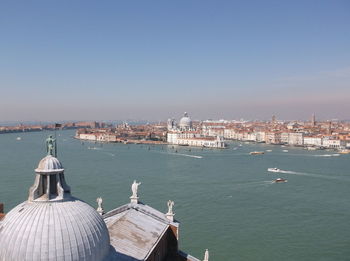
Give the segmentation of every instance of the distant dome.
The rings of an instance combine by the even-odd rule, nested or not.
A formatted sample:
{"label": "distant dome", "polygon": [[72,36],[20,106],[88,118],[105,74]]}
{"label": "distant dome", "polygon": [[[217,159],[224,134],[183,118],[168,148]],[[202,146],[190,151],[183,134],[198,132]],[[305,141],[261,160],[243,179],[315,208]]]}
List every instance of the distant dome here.
{"label": "distant dome", "polygon": [[108,230],[101,216],[91,207],[87,204],[77,199],[72,198],[71,200],[63,202],[25,202],[18,205],[8,213],[0,224],[0,260],[13,261],[38,261],[51,260],[62,261],[69,260],[100,261],[105,260],[109,252],[110,243]]}
{"label": "distant dome", "polygon": [[184,130],[192,128],[192,121],[186,112],[185,112],[183,117],[180,120],[179,125],[180,129],[183,129]]}
{"label": "distant dome", "polygon": [[34,170],[37,172],[43,172],[47,173],[54,172],[61,172],[64,170],[62,165],[60,161],[56,158],[51,155],[49,155],[45,157],[39,162],[37,169]]}

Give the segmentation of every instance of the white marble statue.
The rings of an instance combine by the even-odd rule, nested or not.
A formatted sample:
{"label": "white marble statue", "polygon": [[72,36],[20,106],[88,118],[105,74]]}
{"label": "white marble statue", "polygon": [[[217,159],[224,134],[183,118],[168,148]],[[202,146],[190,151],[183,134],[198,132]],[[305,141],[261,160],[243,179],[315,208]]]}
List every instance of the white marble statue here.
{"label": "white marble statue", "polygon": [[209,252],[207,248],[204,255],[204,257],[203,261],[209,261]]}
{"label": "white marble statue", "polygon": [[168,207],[168,211],[167,214],[173,214],[173,211],[174,201],[169,200],[167,203]]}
{"label": "white marble statue", "polygon": [[138,181],[137,183],[135,179],[131,187],[132,192],[132,196],[133,198],[137,198],[138,196],[138,192],[137,194],[138,190],[138,186],[142,183],[140,181],[138,184]]}
{"label": "white marble statue", "polygon": [[102,215],[103,213],[104,215],[104,209],[103,211],[102,203],[103,201],[101,197],[98,197],[96,200],[96,201],[98,205],[97,212]]}

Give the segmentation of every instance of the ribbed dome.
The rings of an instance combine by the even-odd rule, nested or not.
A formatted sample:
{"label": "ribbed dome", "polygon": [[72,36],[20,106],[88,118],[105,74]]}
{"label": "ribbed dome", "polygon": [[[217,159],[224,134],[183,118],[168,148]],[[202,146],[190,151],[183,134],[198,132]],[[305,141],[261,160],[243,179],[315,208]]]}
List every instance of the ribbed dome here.
{"label": "ribbed dome", "polygon": [[[71,196],[70,187],[66,184],[63,166],[58,159],[49,154],[40,161],[36,170],[36,174],[34,184],[29,190],[28,200],[20,204],[10,211],[0,223],[0,261],[105,261],[109,259],[110,244],[109,233],[104,221],[97,211],[84,202]],[[51,142],[48,146],[48,152],[51,153],[56,150],[54,141],[51,137],[47,140]]]}
{"label": "ribbed dome", "polygon": [[45,157],[39,162],[37,169],[34,170],[37,172],[43,172],[47,173],[54,172],[61,172],[64,170],[62,165],[59,160],[51,155],[49,155]]}
{"label": "ribbed dome", "polygon": [[180,120],[179,125],[180,129],[187,129],[192,128],[192,121],[186,112],[185,112],[183,117]]}
{"label": "ribbed dome", "polygon": [[109,235],[106,225],[100,215],[91,207],[87,204],[75,198],[71,198],[70,200],[61,202],[24,202],[13,209],[6,215],[4,220],[0,224],[0,261],[45,261],[49,260],[62,261],[84,260],[85,261],[99,261],[106,260],[108,255],[110,246]]}

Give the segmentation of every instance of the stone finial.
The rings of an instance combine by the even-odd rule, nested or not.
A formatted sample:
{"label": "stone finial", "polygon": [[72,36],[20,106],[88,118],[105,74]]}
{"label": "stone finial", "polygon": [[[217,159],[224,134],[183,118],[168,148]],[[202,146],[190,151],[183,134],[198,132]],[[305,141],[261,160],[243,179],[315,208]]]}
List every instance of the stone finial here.
{"label": "stone finial", "polygon": [[174,201],[169,200],[167,203],[168,209],[168,213],[167,211],[166,216],[170,221],[174,221],[174,217],[175,213],[173,213],[173,211]]}
{"label": "stone finial", "polygon": [[209,261],[209,252],[207,248],[205,251],[205,252],[203,261]]}
{"label": "stone finial", "polygon": [[138,186],[142,183],[140,182],[136,182],[136,180],[134,180],[133,184],[131,186],[132,196],[130,197],[131,201],[131,203],[135,203],[138,204],[138,198],[139,200],[138,193]]}
{"label": "stone finial", "polygon": [[102,206],[102,203],[103,201],[101,197],[98,197],[96,200],[96,201],[98,205],[97,212],[101,215],[103,215],[104,214],[104,210]]}

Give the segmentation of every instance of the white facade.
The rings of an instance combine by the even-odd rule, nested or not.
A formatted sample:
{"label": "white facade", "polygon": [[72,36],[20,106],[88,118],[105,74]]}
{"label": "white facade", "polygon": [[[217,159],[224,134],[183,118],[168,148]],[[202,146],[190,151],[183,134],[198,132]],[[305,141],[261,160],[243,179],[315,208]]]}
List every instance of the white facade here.
{"label": "white facade", "polygon": [[260,132],[256,132],[256,141],[259,142],[265,142],[265,132],[259,131]]}
{"label": "white facade", "polygon": [[341,149],[345,148],[347,144],[346,141],[342,140],[334,139],[325,139],[323,142],[323,146],[327,148],[340,149]]}
{"label": "white facade", "polygon": [[210,137],[196,138],[180,138],[176,141],[179,142],[176,144],[180,145],[184,145],[201,147],[216,148],[225,148],[226,146],[225,142],[224,141],[221,137],[217,136],[217,138],[212,138],[214,137],[208,138]]}
{"label": "white facade", "polygon": [[78,138],[82,140],[94,141],[105,142],[116,142],[117,140],[117,136],[112,134],[104,133],[82,133],[80,134],[79,134]]}
{"label": "white facade", "polygon": [[229,139],[236,139],[236,134],[235,129],[233,129],[225,128],[224,131],[224,138]]}
{"label": "white facade", "polygon": [[[167,143],[177,145],[196,146],[200,147],[221,148],[227,147],[222,137],[223,136],[211,137],[203,137],[199,131],[194,130],[192,126],[192,122],[187,113],[180,119],[179,126],[174,125],[174,120],[168,120],[168,124]],[[212,129],[208,129],[209,132]],[[223,128],[222,133],[223,135]]]}
{"label": "white facade", "polygon": [[289,133],[289,139],[288,143],[289,145],[302,146],[304,141],[303,138],[304,134],[302,133],[297,133],[291,132],[293,133]]}
{"label": "white facade", "polygon": [[323,146],[323,141],[321,137],[307,136],[305,137],[304,138],[304,146],[314,146],[319,147]]}

